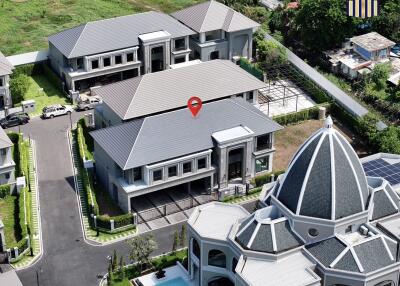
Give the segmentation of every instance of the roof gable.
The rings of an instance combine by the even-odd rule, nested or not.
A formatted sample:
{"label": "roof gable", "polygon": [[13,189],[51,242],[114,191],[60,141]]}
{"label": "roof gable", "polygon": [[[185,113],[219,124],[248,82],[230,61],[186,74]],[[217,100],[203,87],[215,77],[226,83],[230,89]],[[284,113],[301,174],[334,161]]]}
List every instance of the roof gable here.
{"label": "roof gable", "polygon": [[10,147],[14,145],[4,130],[0,127],[0,149]]}
{"label": "roof gable", "polygon": [[238,12],[217,1],[209,1],[207,2],[201,3],[173,13],[172,16],[199,33],[222,29],[227,32],[230,32],[255,28],[260,26],[259,24]]}

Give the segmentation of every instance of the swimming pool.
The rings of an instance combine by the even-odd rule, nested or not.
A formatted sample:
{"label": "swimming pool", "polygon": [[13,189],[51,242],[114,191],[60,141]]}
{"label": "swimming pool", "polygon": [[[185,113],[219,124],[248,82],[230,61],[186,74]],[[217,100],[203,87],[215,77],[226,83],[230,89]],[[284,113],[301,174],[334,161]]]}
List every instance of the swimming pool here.
{"label": "swimming pool", "polygon": [[188,286],[188,285],[182,278],[178,277],[171,280],[165,281],[158,284],[155,285],[157,286]]}

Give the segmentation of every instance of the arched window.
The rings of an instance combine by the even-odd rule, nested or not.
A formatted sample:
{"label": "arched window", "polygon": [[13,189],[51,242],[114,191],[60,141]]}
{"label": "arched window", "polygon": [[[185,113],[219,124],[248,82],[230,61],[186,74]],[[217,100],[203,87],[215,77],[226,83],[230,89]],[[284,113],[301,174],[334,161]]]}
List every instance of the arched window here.
{"label": "arched window", "polygon": [[226,268],[226,257],[224,253],[222,251],[213,249],[215,250],[210,250],[208,256],[208,265],[219,267]]}
{"label": "arched window", "polygon": [[394,282],[390,280],[386,280],[386,281],[381,282],[377,284],[374,285],[376,286],[395,286]]}
{"label": "arched window", "polygon": [[200,251],[200,247],[196,239],[192,238],[192,253],[200,260],[201,253]]}
{"label": "arched window", "polygon": [[238,263],[238,260],[235,256],[232,260],[232,266],[231,271],[234,273],[236,273],[235,269]]}

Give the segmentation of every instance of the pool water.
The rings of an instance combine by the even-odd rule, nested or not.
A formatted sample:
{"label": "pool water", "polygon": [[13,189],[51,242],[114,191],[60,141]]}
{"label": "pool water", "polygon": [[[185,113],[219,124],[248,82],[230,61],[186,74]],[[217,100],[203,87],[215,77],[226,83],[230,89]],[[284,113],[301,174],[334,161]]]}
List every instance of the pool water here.
{"label": "pool water", "polygon": [[188,285],[182,278],[178,277],[171,280],[165,281],[155,285],[159,286],[188,286]]}

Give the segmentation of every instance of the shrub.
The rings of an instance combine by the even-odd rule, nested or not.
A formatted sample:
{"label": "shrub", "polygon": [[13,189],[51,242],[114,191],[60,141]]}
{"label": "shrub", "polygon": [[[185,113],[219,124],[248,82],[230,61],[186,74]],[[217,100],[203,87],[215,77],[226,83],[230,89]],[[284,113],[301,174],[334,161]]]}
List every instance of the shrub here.
{"label": "shrub", "polygon": [[10,185],[6,184],[7,185],[0,185],[0,198],[2,199],[9,195],[10,195]]}
{"label": "shrub", "polygon": [[247,59],[243,58],[240,58],[240,62],[239,63],[240,67],[257,78],[261,80],[263,80],[264,76],[263,75],[263,71],[258,68],[254,65],[250,63]]}
{"label": "shrub", "polygon": [[109,218],[114,220],[114,227],[116,228],[120,228],[128,225],[132,225],[134,222],[134,215],[131,213],[127,213],[129,214],[120,215]]}
{"label": "shrub", "polygon": [[302,110],[297,112],[287,114],[274,117],[273,120],[282,125],[286,125],[296,123],[307,120],[316,119],[318,119],[319,113],[319,108],[322,107],[326,107],[328,111],[330,106],[329,102],[324,104],[318,105],[311,108]]}
{"label": "shrub", "polygon": [[31,76],[43,73],[43,64],[29,64],[25,65],[17,66],[13,72],[12,77],[17,77],[22,74],[29,76]]}
{"label": "shrub", "polygon": [[275,179],[281,174],[285,172],[284,170],[281,170],[262,175],[257,176],[252,179],[251,183],[257,187],[262,187],[264,184],[269,183],[272,181],[272,177],[273,175]]}
{"label": "shrub", "polygon": [[24,97],[30,86],[30,80],[28,76],[24,74],[21,74],[16,77],[13,77],[10,81],[10,90],[12,98],[12,100],[14,104],[19,103],[24,100]]}

